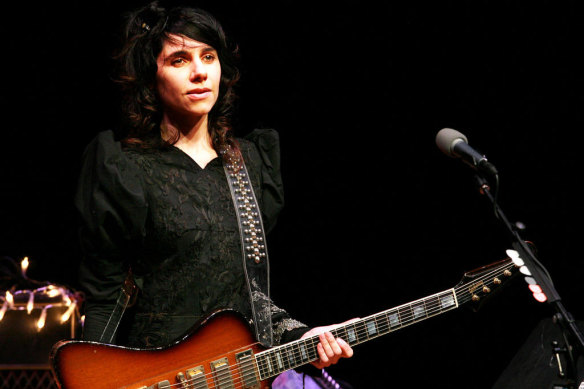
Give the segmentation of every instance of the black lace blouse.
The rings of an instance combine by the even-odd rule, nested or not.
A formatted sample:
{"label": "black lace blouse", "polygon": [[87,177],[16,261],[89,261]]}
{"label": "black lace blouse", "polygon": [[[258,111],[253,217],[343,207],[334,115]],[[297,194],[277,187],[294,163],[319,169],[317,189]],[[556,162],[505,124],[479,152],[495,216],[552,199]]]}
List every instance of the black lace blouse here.
{"label": "black lace blouse", "polygon": [[[117,342],[136,347],[163,346],[185,334],[197,320],[218,308],[233,308],[250,318],[250,305],[243,269],[238,225],[229,188],[220,158],[215,158],[204,169],[177,147],[152,151],[133,148],[123,148],[110,130],[99,134],[88,146],[84,155],[76,202],[82,221],[80,236],[84,256],[80,270],[80,282],[87,296],[83,339],[98,340],[112,310],[129,265],[138,279],[141,292],[136,304],[124,319],[130,321],[127,339]],[[261,210],[266,231],[272,228],[283,205],[283,189],[280,175],[278,135],[274,130],[256,130],[239,142]],[[287,329],[298,326],[302,323],[288,323]]]}

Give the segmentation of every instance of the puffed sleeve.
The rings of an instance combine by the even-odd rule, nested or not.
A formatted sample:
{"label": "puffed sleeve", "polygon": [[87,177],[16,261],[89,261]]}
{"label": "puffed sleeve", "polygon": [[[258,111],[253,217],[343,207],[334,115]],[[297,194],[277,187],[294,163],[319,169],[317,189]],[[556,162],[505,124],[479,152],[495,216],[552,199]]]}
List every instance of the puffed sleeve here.
{"label": "puffed sleeve", "polygon": [[[284,205],[284,192],[280,167],[280,146],[278,133],[272,129],[256,129],[244,138],[253,145],[249,159],[256,169],[261,170],[261,182],[262,214],[264,226],[267,232],[274,227],[277,217]],[[285,310],[278,307],[273,302],[271,303],[274,344],[283,343],[297,339],[309,329],[306,325],[292,318]]]}
{"label": "puffed sleeve", "polygon": [[138,168],[123,152],[120,143],[115,141],[111,130],[99,134],[87,147],[83,155],[79,180],[75,201],[75,205],[80,216],[80,229],[79,234],[82,257],[79,272],[79,282],[86,295],[85,313],[86,317],[83,333],[83,339],[98,341],[114,306],[127,272],[132,243],[140,239],[143,233],[147,211],[146,200]]}
{"label": "puffed sleeve", "polygon": [[[255,146],[253,151],[259,158],[260,163],[262,194],[261,192],[262,204],[262,214],[264,227],[268,233],[275,226],[277,218],[284,205],[284,191],[280,167],[280,145],[278,133],[272,129],[255,129],[244,138],[249,141]],[[251,158],[253,162],[257,158]]]}

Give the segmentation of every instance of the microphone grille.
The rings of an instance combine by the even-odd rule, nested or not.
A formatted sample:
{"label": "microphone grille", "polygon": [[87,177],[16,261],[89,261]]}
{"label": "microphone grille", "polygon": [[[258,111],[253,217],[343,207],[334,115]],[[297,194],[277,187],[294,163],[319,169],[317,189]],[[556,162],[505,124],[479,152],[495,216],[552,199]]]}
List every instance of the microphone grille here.
{"label": "microphone grille", "polygon": [[453,129],[449,128],[444,128],[438,132],[436,136],[436,143],[439,149],[446,155],[454,158],[457,157],[453,150],[454,145],[460,141],[467,143],[469,142],[465,135]]}

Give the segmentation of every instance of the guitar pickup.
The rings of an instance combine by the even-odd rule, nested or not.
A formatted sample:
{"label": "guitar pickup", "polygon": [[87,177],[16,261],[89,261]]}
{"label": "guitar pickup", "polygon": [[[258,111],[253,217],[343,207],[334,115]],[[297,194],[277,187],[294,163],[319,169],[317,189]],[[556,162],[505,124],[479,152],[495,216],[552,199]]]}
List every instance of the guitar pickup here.
{"label": "guitar pickup", "polygon": [[260,389],[260,383],[255,366],[253,352],[254,351],[250,349],[235,355],[237,361],[240,368],[240,374],[242,378],[243,384],[244,389]]}
{"label": "guitar pickup", "polygon": [[211,369],[213,373],[215,384],[215,388],[220,389],[235,389],[231,375],[230,367],[227,358],[221,358],[221,359],[211,362]]}
{"label": "guitar pickup", "polygon": [[186,385],[183,385],[184,388],[195,389],[208,389],[207,383],[203,366],[198,366],[193,368],[186,370],[186,382],[185,380]]}

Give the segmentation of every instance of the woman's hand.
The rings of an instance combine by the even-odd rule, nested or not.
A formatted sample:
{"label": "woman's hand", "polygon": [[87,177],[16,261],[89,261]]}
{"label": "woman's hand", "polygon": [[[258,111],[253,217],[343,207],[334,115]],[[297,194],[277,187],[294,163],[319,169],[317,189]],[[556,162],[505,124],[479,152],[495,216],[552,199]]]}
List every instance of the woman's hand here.
{"label": "woman's hand", "polygon": [[346,322],[339,324],[327,326],[316,327],[305,333],[301,338],[302,339],[313,336],[318,335],[320,341],[316,348],[320,359],[311,363],[312,365],[319,369],[327,367],[338,362],[340,358],[350,358],[353,354],[352,348],[343,339],[334,337],[330,331],[331,330],[341,325],[347,324],[360,319],[353,319]]}

